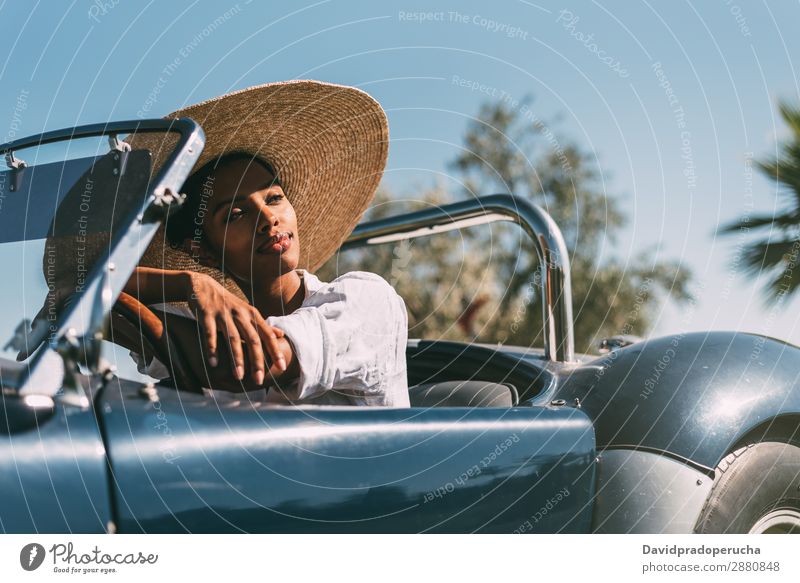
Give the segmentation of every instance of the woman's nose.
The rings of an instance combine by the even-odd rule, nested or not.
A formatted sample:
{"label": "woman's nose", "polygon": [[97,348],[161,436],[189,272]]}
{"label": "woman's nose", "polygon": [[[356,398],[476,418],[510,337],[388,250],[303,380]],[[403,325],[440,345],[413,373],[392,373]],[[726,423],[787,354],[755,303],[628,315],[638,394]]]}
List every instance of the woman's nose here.
{"label": "woman's nose", "polygon": [[261,207],[258,218],[259,222],[257,229],[259,233],[268,233],[273,227],[278,225],[278,218],[277,214],[273,213],[268,205],[265,204]]}

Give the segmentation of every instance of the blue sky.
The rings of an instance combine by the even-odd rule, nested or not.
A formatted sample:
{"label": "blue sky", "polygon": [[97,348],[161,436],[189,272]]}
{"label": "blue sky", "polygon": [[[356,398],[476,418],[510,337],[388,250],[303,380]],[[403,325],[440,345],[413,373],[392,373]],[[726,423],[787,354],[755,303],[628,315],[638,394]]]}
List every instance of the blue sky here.
{"label": "blue sky", "polygon": [[0,139],[83,123],[162,115],[181,106],[251,85],[290,78],[311,78],[358,86],[373,94],[388,112],[392,141],[385,183],[407,196],[437,181],[456,190],[446,165],[458,152],[464,127],[490,92],[517,99],[534,94],[533,110],[539,118],[560,117],[559,136],[582,143],[605,174],[608,193],[620,197],[631,221],[610,252],[624,259],[647,247],[657,248],[659,257],[679,260],[694,270],[697,305],[680,307],[668,304],[660,314],[654,334],[714,328],[755,331],[800,343],[800,300],[790,300],[775,309],[763,304],[758,280],[731,273],[737,238],[714,238],[715,226],[750,213],[772,212],[777,202],[774,185],[754,172],[752,162],[776,152],[776,141],[787,134],[777,115],[777,99],[800,100],[793,55],[800,55],[800,39],[791,27],[800,20],[800,5],[793,3],[697,2],[385,2],[134,2],[130,1],[0,2]]}

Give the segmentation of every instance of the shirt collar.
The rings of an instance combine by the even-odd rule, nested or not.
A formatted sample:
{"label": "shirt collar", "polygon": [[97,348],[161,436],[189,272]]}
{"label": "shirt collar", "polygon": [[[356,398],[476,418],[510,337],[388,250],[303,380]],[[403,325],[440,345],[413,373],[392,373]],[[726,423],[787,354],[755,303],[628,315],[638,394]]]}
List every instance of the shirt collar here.
{"label": "shirt collar", "polygon": [[304,299],[306,299],[326,284],[320,281],[318,277],[312,273],[304,269],[298,268],[297,271],[301,274],[305,292]]}

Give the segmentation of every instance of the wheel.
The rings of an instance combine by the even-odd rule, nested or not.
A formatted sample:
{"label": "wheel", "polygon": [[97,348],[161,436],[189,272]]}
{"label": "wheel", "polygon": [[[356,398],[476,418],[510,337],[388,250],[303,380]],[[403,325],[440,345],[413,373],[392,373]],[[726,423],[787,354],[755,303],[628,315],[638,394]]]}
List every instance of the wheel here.
{"label": "wheel", "polygon": [[715,483],[705,503],[695,527],[695,533],[791,533],[800,534],[800,447],[791,444],[771,442],[763,442],[746,446],[731,453],[717,466]]}

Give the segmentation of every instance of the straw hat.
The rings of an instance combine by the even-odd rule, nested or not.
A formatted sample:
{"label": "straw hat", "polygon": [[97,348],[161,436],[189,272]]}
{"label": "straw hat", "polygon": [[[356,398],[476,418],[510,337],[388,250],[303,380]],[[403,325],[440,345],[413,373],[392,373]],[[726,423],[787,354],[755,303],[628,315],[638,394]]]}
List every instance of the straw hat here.
{"label": "straw hat", "polygon": [[[265,84],[227,94],[171,113],[166,118],[190,117],[200,124],[206,134],[206,145],[194,170],[225,153],[244,152],[264,159],[276,169],[282,186],[297,215],[300,252],[299,267],[314,272],[331,257],[350,234],[371,202],[382,175],[388,155],[388,126],[385,112],[369,94],[357,88],[310,80],[295,80]],[[231,278],[215,268],[201,264],[186,251],[169,244],[162,228],[143,255],[139,265],[167,269],[199,271],[210,275],[241,297],[241,291]]]}

